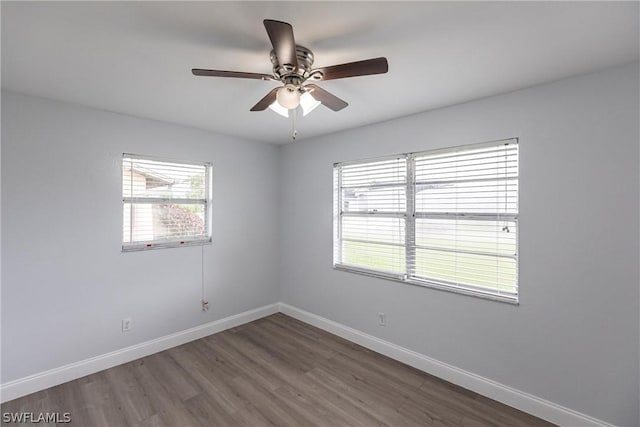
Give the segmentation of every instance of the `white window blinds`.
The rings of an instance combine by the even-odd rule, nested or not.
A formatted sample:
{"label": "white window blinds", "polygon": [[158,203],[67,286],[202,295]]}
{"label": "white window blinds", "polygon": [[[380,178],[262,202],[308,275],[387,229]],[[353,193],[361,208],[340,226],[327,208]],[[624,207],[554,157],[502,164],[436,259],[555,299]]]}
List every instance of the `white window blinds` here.
{"label": "white window blinds", "polygon": [[428,152],[406,154],[392,159],[335,164],[334,263],[335,267],[399,279],[411,283],[488,296],[517,302],[518,145],[516,138],[492,143]]}
{"label": "white window blinds", "polygon": [[122,163],[123,236],[122,241],[123,251],[140,250],[208,243],[211,239],[211,165],[207,163],[194,163],[167,161],[124,153]]}
{"label": "white window blinds", "polygon": [[405,241],[407,158],[403,157],[363,163],[337,165],[335,170],[336,194],[339,199],[338,205],[340,218],[339,229],[340,236],[335,240],[334,253],[340,263],[354,267],[363,267],[380,272],[396,275],[403,275],[406,269]]}

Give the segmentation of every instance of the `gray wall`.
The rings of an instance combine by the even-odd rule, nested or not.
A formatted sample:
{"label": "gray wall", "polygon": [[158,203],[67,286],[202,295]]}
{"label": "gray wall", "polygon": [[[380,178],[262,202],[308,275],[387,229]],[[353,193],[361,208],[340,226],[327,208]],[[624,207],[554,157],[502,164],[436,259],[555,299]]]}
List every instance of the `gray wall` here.
{"label": "gray wall", "polygon": [[[2,383],[162,336],[278,301],[277,252],[274,248],[278,238],[277,179],[278,148],[272,145],[251,142],[188,128],[3,92],[2,99]],[[152,155],[175,159],[212,161],[214,166],[213,203],[213,245],[204,246],[206,288],[212,309],[205,313],[200,311],[201,279],[201,247],[191,247],[121,254],[122,217],[121,198],[121,157],[123,152]],[[122,317],[133,318],[133,330],[121,333]]]}
{"label": "gray wall", "polygon": [[[623,426],[640,426],[638,407],[639,397],[639,130],[638,65],[632,65],[352,130],[281,147],[281,225],[281,292],[284,302],[408,348],[466,370],[592,416]],[[332,162],[350,160],[507,138],[520,137],[520,306],[516,306],[332,270]],[[387,313],[387,327],[377,327],[377,312]]]}

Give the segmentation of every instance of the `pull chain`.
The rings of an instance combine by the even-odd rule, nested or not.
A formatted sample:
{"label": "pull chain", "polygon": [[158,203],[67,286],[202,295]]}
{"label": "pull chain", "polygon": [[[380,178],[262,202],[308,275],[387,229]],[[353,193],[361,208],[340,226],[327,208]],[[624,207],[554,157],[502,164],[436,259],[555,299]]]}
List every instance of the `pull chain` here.
{"label": "pull chain", "polygon": [[296,125],[297,108],[295,108],[291,110],[292,112],[292,141],[293,143],[296,139],[297,134]]}

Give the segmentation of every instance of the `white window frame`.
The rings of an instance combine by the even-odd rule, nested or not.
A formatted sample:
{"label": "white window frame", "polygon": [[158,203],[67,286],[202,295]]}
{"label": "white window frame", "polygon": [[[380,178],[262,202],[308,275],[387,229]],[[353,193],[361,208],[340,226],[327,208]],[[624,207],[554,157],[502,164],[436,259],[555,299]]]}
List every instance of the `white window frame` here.
{"label": "white window frame", "polygon": [[[415,206],[416,191],[415,172],[415,158],[420,156],[476,149],[480,148],[511,144],[518,146],[519,142],[518,138],[507,139],[444,149],[402,154],[378,158],[334,163],[334,255],[333,268],[338,270],[371,276],[397,281],[408,284],[432,288],[519,305],[518,289],[519,273],[519,232],[518,226],[519,207],[516,213],[479,214],[476,218],[472,215],[462,218],[454,213],[430,214],[417,214]],[[405,219],[405,241],[406,271],[402,274],[395,274],[366,267],[347,264],[342,264],[342,232],[341,227],[343,215],[342,208],[342,197],[341,166],[371,163],[387,159],[399,159],[406,158],[406,212],[398,214]],[[484,288],[445,282],[441,280],[435,281],[418,277],[415,270],[415,253],[417,247],[415,233],[417,219],[429,217],[433,215],[448,219],[475,219],[480,221],[485,219],[513,221],[516,225],[516,248],[515,253],[511,258],[515,260],[515,293],[507,293]],[[348,216],[367,216],[386,215],[375,212],[366,212],[362,213],[348,212]],[[519,191],[516,206],[519,206]],[[519,173],[515,180],[519,183]]]}
{"label": "white window frame", "polygon": [[[201,199],[179,198],[162,198],[140,197],[124,196],[124,174],[122,174],[121,188],[123,193],[122,196],[122,208],[124,213],[126,204],[142,203],[155,204],[166,204],[170,203],[179,204],[204,205],[205,231],[205,237],[198,238],[183,236],[177,236],[171,239],[141,241],[133,243],[122,241],[122,252],[130,252],[203,245],[212,243],[212,193],[213,167],[211,162],[201,162],[170,159],[154,156],[123,153],[121,165],[121,170],[125,165],[126,159],[136,159],[170,163],[184,165],[194,165],[204,167],[205,171],[204,184],[205,182],[205,197]],[[125,224],[123,219],[122,229],[124,237]]]}

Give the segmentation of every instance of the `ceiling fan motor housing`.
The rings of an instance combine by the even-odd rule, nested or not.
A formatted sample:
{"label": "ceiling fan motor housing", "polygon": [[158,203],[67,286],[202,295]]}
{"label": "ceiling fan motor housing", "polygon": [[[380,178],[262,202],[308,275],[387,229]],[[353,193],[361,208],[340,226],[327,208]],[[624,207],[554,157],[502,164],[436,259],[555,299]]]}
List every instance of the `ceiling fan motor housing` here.
{"label": "ceiling fan motor housing", "polygon": [[270,58],[273,65],[273,72],[275,77],[279,80],[285,82],[285,80],[295,80],[290,77],[297,77],[299,81],[299,84],[310,78],[316,80],[320,80],[322,77],[322,73],[318,71],[313,71],[311,67],[312,67],[314,60],[314,56],[311,50],[303,46],[296,45],[296,56],[298,64],[297,68],[291,64],[280,64],[274,49],[270,53]]}

